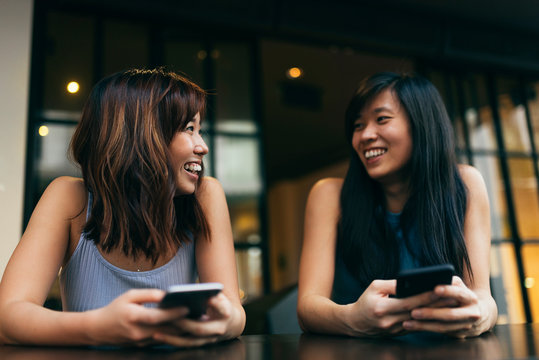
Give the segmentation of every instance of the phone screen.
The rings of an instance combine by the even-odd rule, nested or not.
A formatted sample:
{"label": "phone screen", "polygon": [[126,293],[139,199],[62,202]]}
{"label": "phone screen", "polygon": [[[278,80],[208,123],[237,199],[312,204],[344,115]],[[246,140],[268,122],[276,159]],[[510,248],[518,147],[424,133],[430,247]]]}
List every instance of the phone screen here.
{"label": "phone screen", "polygon": [[414,295],[433,290],[437,285],[444,284],[451,284],[454,271],[453,265],[449,264],[445,264],[441,265],[438,265],[402,271],[397,277],[397,281],[396,298],[402,298]]}
{"label": "phone screen", "polygon": [[184,306],[189,308],[189,312],[188,317],[193,318],[198,318],[206,313],[207,302],[210,298],[216,295],[223,289],[223,285],[220,283],[199,283],[195,284],[189,284],[177,285],[170,287],[167,291],[167,293],[158,306],[164,308],[170,308],[180,306]]}

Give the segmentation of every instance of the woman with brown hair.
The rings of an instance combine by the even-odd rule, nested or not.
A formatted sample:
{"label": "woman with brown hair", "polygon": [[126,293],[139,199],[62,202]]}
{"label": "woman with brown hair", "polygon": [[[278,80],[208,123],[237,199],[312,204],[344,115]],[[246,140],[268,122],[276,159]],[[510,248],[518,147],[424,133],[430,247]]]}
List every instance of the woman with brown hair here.
{"label": "woman with brown hair", "polygon": [[[83,109],[82,117],[71,142],[72,156],[82,169],[82,179],[61,177],[50,184],[37,205],[21,240],[9,262],[0,285],[0,342],[15,344],[81,345],[147,345],[163,343],[178,346],[196,346],[239,336],[244,328],[245,314],[240,302],[231,229],[224,191],[217,180],[203,176],[203,156],[209,152],[200,132],[206,94],[201,88],[179,75],[158,69],[120,72],[102,80],[96,85]],[[190,319],[186,307],[163,309],[156,306],[170,285],[195,282],[197,278],[201,282],[221,282],[224,286],[223,292],[209,300],[207,313],[200,319]],[[46,309],[42,305],[59,272],[63,312]]]}

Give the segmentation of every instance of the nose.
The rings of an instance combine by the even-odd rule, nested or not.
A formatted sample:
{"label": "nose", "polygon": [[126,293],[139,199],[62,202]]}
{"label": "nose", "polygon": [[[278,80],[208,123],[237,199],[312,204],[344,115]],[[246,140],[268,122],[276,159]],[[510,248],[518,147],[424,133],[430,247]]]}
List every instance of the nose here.
{"label": "nose", "polygon": [[209,150],[203,138],[199,135],[196,143],[194,149],[195,154],[200,155],[205,155],[207,154]]}
{"label": "nose", "polygon": [[377,131],[377,129],[375,125],[370,123],[365,124],[365,128],[361,131],[360,136],[360,140],[363,142],[370,142],[376,140],[378,136]]}

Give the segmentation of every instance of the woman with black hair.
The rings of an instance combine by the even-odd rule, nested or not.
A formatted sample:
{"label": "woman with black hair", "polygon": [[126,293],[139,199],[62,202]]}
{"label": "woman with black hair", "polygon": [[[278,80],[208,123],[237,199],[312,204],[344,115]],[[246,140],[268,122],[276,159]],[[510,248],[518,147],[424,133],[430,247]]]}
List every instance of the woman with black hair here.
{"label": "woman with black hair", "polygon": [[[134,69],[114,74],[100,81],[93,89],[83,109],[81,119],[71,141],[72,156],[81,168],[83,178],[59,177],[48,186],[37,205],[26,229],[6,268],[0,287],[0,344],[67,345],[116,345],[139,346],[161,344],[180,346],[197,346],[240,336],[245,324],[245,313],[240,302],[232,234],[224,190],[216,179],[203,176],[203,159],[209,150],[201,135],[201,122],[205,106],[206,92],[181,75],[159,69],[147,70]],[[223,292],[209,300],[207,313],[200,319],[190,319],[187,307],[161,308],[156,306],[164,297],[166,289],[172,285],[195,282],[198,278],[199,282],[219,282],[224,285]],[[49,290],[59,275],[63,311],[53,311],[43,306]]]}
{"label": "woman with black hair", "polygon": [[[298,302],[298,318],[304,331],[364,336],[396,335],[417,331],[431,331],[458,337],[476,336],[493,328],[497,317],[497,307],[491,295],[489,283],[490,222],[487,192],[481,174],[471,166],[457,165],[450,121],[438,91],[431,83],[422,77],[380,72],[364,80],[346,110],[346,133],[352,152],[349,168],[345,179],[331,178],[321,180],[311,189],[306,208],[304,240],[301,257]],[[452,263],[456,272],[451,285],[439,285],[432,291],[401,299],[396,298],[396,276],[399,271],[444,263]]]}

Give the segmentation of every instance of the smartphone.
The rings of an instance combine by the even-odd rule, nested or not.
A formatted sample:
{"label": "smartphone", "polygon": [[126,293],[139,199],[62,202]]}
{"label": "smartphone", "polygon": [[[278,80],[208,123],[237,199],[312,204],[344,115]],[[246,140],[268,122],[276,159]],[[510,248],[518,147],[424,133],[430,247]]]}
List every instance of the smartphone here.
{"label": "smartphone", "polygon": [[159,308],[170,308],[180,306],[184,306],[189,308],[189,313],[187,316],[190,318],[198,318],[206,313],[206,309],[208,300],[223,290],[223,284],[219,283],[195,283],[193,284],[188,284],[176,285],[169,287],[165,296],[159,304]]}
{"label": "smartphone", "polygon": [[449,264],[438,265],[425,267],[402,271],[397,277],[397,281],[396,298],[403,298],[429,291],[433,290],[437,285],[444,284],[451,284],[454,271],[453,265]]}

